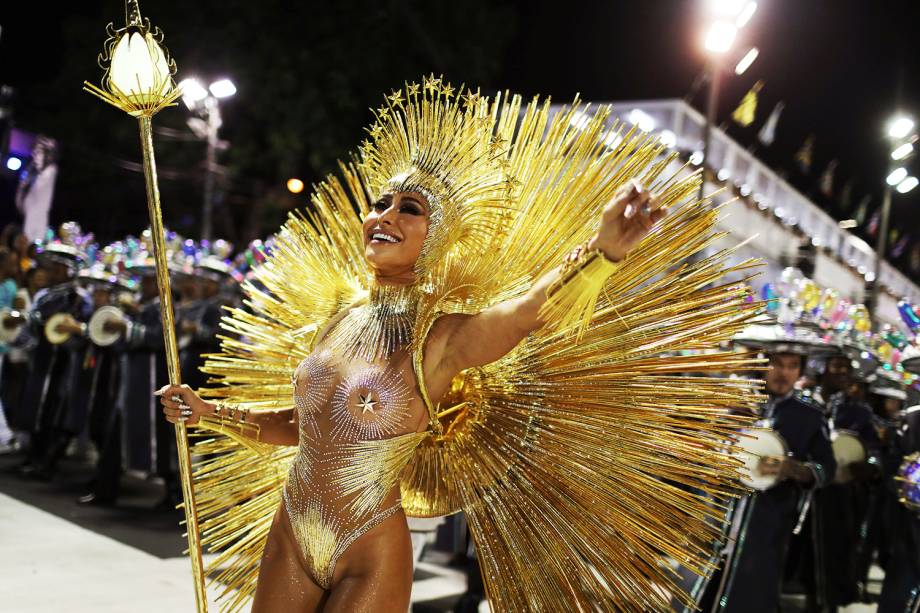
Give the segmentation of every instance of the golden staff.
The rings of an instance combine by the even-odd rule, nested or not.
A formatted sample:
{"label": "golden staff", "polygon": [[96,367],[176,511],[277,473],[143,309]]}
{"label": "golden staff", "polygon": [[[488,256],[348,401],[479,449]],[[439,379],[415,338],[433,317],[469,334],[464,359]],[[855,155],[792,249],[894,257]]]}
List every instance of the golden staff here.
{"label": "golden staff", "polygon": [[[172,385],[181,384],[164,234],[152,139],[152,116],[167,106],[172,106],[181,93],[174,83],[175,64],[162,44],[163,36],[159,28],[152,28],[149,19],[141,18],[138,0],[126,0],[126,27],[116,30],[111,22],[106,29],[109,36],[97,61],[104,70],[101,88],[84,81],[84,89],[108,103],[138,119],[140,131],[147,199],[162,317],[169,380]],[[192,471],[186,427],[182,421],[175,424],[189,551],[192,566],[198,613],[207,613],[207,605],[198,521],[191,478]]]}

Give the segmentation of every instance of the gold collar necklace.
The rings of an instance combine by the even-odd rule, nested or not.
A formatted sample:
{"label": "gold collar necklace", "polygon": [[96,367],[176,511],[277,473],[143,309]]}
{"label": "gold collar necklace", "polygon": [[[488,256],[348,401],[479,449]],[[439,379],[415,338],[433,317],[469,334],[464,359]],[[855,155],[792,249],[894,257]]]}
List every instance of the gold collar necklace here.
{"label": "gold collar necklace", "polygon": [[348,359],[359,357],[368,362],[388,357],[395,351],[409,346],[412,341],[419,297],[417,285],[381,285],[374,282],[371,286],[367,302],[350,310],[348,314],[330,332],[329,339],[335,350]]}

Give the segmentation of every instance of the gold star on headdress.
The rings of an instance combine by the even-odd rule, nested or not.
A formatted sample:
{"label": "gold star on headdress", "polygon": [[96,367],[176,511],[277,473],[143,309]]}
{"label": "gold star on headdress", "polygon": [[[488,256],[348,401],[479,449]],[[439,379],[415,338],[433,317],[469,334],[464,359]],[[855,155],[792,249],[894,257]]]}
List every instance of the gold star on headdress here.
{"label": "gold star on headdress", "polygon": [[387,107],[383,106],[378,109],[377,110],[377,115],[382,119],[384,119],[389,115],[390,111]]}
{"label": "gold star on headdress", "polygon": [[367,395],[359,394],[358,402],[356,403],[357,407],[361,409],[362,415],[366,414],[368,412],[375,415],[375,406],[378,402],[373,399],[373,393],[369,392]]}
{"label": "gold star on headdress", "polygon": [[378,138],[382,132],[382,128],[379,124],[375,124],[371,129],[370,131],[369,131],[372,138]]}
{"label": "gold star on headdress", "polygon": [[434,94],[438,92],[441,82],[441,78],[434,78],[433,74],[429,77],[425,78],[424,86],[426,90]]}
{"label": "gold star on headdress", "polygon": [[454,88],[449,84],[447,84],[442,87],[441,92],[448,100],[454,95]]}
{"label": "gold star on headdress", "polygon": [[413,96],[418,95],[420,88],[419,84],[413,82],[407,86],[407,94]]}
{"label": "gold star on headdress", "polygon": [[464,98],[464,103],[466,108],[468,108],[476,106],[481,98],[479,94],[468,90]]}
{"label": "gold star on headdress", "polygon": [[392,106],[396,107],[400,107],[404,101],[402,91],[397,90],[391,93],[389,100]]}

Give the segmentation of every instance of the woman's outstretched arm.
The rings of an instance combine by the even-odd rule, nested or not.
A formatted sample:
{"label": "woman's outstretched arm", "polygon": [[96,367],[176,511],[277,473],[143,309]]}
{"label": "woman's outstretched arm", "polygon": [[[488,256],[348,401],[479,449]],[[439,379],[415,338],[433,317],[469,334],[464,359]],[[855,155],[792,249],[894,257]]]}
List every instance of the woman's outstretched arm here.
{"label": "woman's outstretched arm", "polygon": [[176,386],[168,385],[155,392],[160,397],[166,419],[172,423],[183,421],[190,426],[198,425],[233,436],[269,444],[278,445],[297,446],[299,438],[299,431],[294,408],[264,411],[249,411],[230,404],[206,401],[187,385]]}
{"label": "woman's outstretched arm", "polygon": [[[427,374],[433,388],[439,387],[435,381],[448,381],[461,370],[491,363],[503,357],[528,335],[546,323],[545,306],[548,294],[567,280],[562,277],[565,266],[550,271],[538,280],[523,296],[500,303],[475,315],[447,315],[437,321],[431,332],[426,350],[426,371],[430,363],[432,369]],[[600,228],[583,249],[577,250],[568,257],[574,261],[593,251],[598,251],[610,262],[619,262],[651,229],[666,214],[652,194],[637,183],[631,182],[622,188],[614,199],[602,212]]]}

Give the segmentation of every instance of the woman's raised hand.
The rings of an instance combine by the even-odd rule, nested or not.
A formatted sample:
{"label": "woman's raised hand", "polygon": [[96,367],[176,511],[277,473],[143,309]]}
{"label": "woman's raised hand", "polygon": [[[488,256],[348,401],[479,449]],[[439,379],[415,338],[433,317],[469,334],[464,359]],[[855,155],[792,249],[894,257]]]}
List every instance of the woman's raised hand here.
{"label": "woman's raised hand", "polygon": [[618,262],[647,235],[655,223],[663,218],[667,213],[653,194],[636,181],[631,181],[619,189],[612,202],[605,207],[601,215],[601,223],[597,235],[589,242],[588,249],[599,249],[611,261]]}
{"label": "woman's raised hand", "polygon": [[184,422],[188,425],[195,425],[201,415],[213,413],[214,406],[204,400],[193,390],[188,385],[166,385],[153,394],[160,397],[160,401],[163,406],[163,412],[169,422],[173,423]]}

